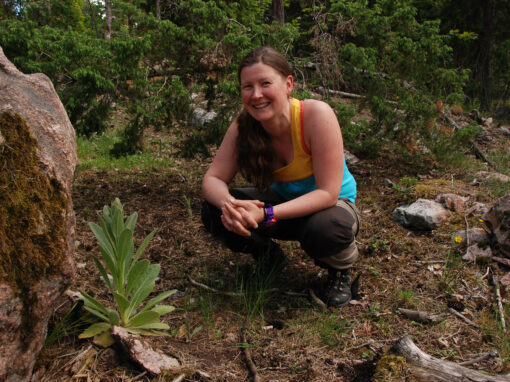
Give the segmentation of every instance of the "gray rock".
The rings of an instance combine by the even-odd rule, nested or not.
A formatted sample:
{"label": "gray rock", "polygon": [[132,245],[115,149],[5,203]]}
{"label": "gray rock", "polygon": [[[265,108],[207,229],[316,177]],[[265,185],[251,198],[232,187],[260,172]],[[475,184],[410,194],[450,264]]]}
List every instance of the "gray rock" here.
{"label": "gray rock", "polygon": [[452,240],[455,241],[459,237],[462,239],[461,244],[467,243],[466,239],[468,236],[470,244],[488,244],[490,240],[489,234],[482,228],[472,228],[467,231],[467,236],[466,234],[466,230],[462,230],[455,232],[452,236]]}
{"label": "gray rock", "polygon": [[494,237],[496,246],[503,255],[510,258],[510,194],[507,194],[496,201],[495,205],[483,216],[483,218],[487,225],[491,230]]}
{"label": "gray rock", "polygon": [[468,247],[465,255],[463,255],[462,259],[466,261],[475,262],[479,260],[486,259],[491,259],[492,255],[492,252],[490,247],[488,246],[484,248],[479,247],[477,243]]}
{"label": "gray rock", "polygon": [[360,159],[355,156],[355,155],[344,149],[344,154],[346,162],[349,165],[354,165],[359,163],[360,161]]}
{"label": "gray rock", "polygon": [[472,205],[466,212],[466,216],[471,216],[469,215],[481,217],[488,211],[488,208],[486,204],[478,202],[476,202],[472,204]]}
{"label": "gray rock", "polygon": [[211,122],[216,118],[217,114],[216,112],[212,111],[208,112],[204,109],[200,108],[193,109],[191,121],[192,126],[196,127],[200,127],[205,125],[206,124]]}
{"label": "gray rock", "polygon": [[[0,48],[0,153],[0,189],[0,260],[4,273],[0,272],[0,380],[17,381],[27,381],[31,379],[35,362],[46,338],[48,322],[57,304],[57,300],[73,281],[73,262],[75,221],[71,197],[72,180],[77,161],[75,132],[49,78],[43,74],[24,75],[6,57]],[[15,273],[22,274],[23,278],[14,278]],[[21,235],[19,227],[25,221]],[[14,255],[17,261],[11,261]]]}
{"label": "gray rock", "polygon": [[407,228],[418,230],[432,230],[436,228],[444,221],[449,218],[450,214],[442,205],[434,201],[425,199],[419,199],[410,205],[400,206],[393,211],[392,218]]}
{"label": "gray rock", "polygon": [[475,174],[477,178],[478,179],[485,182],[492,180],[497,180],[503,182],[510,182],[510,177],[506,175],[500,173],[483,171],[480,171]]}

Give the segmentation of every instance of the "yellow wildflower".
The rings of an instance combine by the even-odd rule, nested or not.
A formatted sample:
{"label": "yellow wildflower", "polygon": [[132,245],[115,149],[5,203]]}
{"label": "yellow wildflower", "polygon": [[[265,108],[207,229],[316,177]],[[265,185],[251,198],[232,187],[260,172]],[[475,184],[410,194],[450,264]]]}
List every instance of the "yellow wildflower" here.
{"label": "yellow wildflower", "polygon": [[463,240],[461,236],[456,236],[455,241],[457,243],[463,242],[461,241]]}

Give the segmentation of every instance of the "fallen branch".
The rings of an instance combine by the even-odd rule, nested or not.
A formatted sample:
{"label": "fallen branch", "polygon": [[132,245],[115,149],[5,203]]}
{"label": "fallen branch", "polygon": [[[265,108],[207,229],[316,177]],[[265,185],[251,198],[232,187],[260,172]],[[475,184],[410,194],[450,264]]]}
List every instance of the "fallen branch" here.
{"label": "fallen branch", "polygon": [[493,260],[499,263],[507,266],[510,267],[510,259],[503,258],[494,256],[493,255],[492,260]]}
{"label": "fallen branch", "polygon": [[[242,348],[246,363],[251,374],[253,379],[253,382],[261,382],[261,380],[260,375],[259,375],[255,364],[251,356],[251,351],[249,347],[250,346],[245,346]],[[241,340],[243,344],[248,345],[246,334],[246,328],[243,324],[243,326],[241,329]]]}
{"label": "fallen branch", "polygon": [[493,272],[492,275],[495,291],[497,299],[498,308],[499,310],[502,327],[504,332],[506,333],[506,326],[504,312],[502,301],[501,293],[500,293],[498,276]]}
{"label": "fallen branch", "polygon": [[469,319],[452,308],[449,308],[448,311],[468,324],[476,328],[479,328],[479,326]]}
{"label": "fallen branch", "polygon": [[409,336],[404,336],[398,340],[396,344],[393,346],[392,351],[404,357],[408,366],[412,366],[412,372],[421,376],[426,380],[430,381],[449,382],[504,382],[510,382],[510,376],[504,375],[491,376],[477,372],[460,365],[450,362],[441,360],[433,357],[419,349],[414,343]]}
{"label": "fallen branch", "polygon": [[322,311],[325,311],[327,309],[327,305],[320,299],[317,297],[312,288],[310,288],[309,291],[309,296],[312,303],[319,307]]}
{"label": "fallen branch", "polygon": [[490,160],[487,157],[483,152],[476,142],[473,142],[473,149],[475,153],[475,155],[479,157],[482,160],[489,164],[491,167],[496,168],[495,163]]}
{"label": "fallen branch", "polygon": [[462,366],[467,366],[493,358],[497,357],[499,355],[497,350],[492,350],[478,357],[471,360],[465,361],[458,364]]}
{"label": "fallen branch", "polygon": [[399,312],[406,317],[414,321],[424,323],[437,323],[443,320],[447,316],[444,314],[432,314],[425,312],[421,311],[417,311],[399,308]]}

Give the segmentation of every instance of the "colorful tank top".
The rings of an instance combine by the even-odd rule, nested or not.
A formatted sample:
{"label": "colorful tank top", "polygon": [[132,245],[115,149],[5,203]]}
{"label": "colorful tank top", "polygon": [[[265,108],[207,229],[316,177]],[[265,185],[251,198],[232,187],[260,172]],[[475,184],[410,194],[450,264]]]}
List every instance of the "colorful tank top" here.
{"label": "colorful tank top", "polygon": [[[274,181],[271,187],[286,200],[291,200],[316,189],[316,184],[313,172],[311,151],[305,146],[304,133],[302,128],[303,120],[303,102],[296,99],[292,99],[291,110],[291,132],[294,155],[293,161],[287,165],[273,172]],[[342,184],[340,193],[338,198],[346,198],[354,204],[356,195],[356,183],[354,178],[348,169],[344,158],[344,164]]]}

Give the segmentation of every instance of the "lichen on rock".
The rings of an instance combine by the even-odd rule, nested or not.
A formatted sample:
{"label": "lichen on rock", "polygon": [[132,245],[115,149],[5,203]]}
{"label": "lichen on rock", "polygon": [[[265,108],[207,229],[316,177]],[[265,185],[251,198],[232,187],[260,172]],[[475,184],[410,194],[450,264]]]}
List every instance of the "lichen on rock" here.
{"label": "lichen on rock", "polygon": [[[31,286],[35,285],[40,279],[59,271],[67,247],[66,236],[66,211],[68,200],[58,181],[51,179],[41,170],[37,155],[38,144],[32,135],[25,121],[17,114],[4,112],[0,116],[0,134],[3,139],[0,144],[0,281],[11,286],[23,301],[23,320],[30,320],[32,316],[30,309],[33,302],[29,292]],[[23,327],[30,332],[31,322],[25,321]]]}

